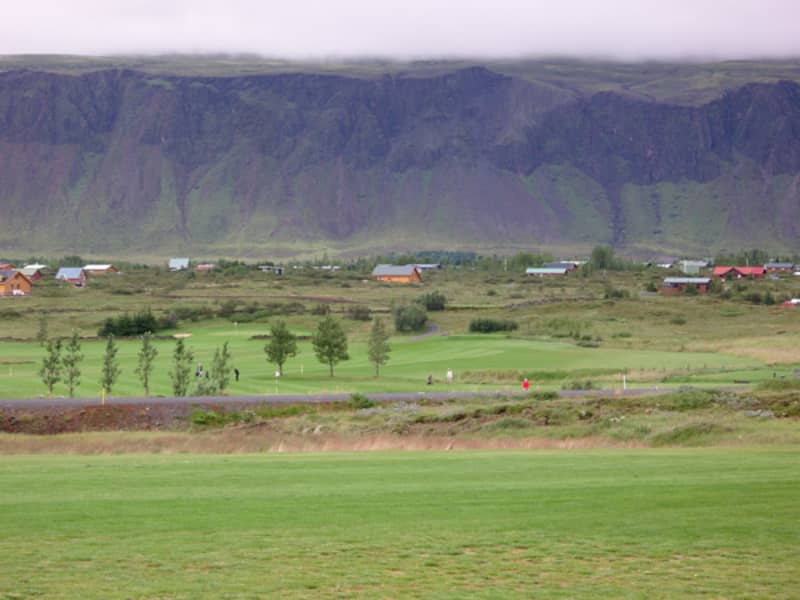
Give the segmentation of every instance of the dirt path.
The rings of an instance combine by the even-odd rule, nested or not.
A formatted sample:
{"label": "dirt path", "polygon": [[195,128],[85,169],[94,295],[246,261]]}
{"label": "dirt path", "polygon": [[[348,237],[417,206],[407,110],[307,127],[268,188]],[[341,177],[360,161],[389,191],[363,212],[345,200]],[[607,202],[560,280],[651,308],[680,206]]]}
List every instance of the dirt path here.
{"label": "dirt path", "polygon": [[437,335],[446,336],[450,334],[446,331],[441,329],[438,325],[432,323],[428,325],[428,329],[425,333],[412,337],[410,341],[418,341]]}

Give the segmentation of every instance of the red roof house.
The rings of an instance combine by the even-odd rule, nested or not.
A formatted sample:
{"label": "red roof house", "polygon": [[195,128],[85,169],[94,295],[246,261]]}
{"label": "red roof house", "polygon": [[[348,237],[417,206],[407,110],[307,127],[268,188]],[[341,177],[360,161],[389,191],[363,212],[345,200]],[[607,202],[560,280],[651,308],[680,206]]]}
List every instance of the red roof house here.
{"label": "red roof house", "polygon": [[764,277],[765,273],[765,270],[763,266],[746,267],[734,266],[716,266],[713,271],[713,276],[723,280],[734,279],[740,279],[749,277],[756,278]]}

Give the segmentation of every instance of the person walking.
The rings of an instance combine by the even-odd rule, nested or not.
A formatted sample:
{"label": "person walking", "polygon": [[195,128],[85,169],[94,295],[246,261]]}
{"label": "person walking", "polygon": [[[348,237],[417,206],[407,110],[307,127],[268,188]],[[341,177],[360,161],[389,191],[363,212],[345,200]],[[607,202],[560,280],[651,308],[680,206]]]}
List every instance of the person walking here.
{"label": "person walking", "polygon": [[239,381],[240,373],[241,372],[237,369],[239,368],[234,368],[234,374],[236,383],[237,382]]}
{"label": "person walking", "polygon": [[528,379],[526,378],[525,378],[522,384],[523,391],[527,393],[529,390],[530,384]]}

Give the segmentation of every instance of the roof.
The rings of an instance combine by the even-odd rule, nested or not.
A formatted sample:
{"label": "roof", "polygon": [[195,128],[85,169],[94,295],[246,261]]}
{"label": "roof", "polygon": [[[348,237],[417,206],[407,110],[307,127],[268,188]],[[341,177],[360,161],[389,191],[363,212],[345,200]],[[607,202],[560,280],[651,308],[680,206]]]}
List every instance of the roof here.
{"label": "roof", "polygon": [[107,270],[112,268],[112,264],[90,264],[84,266],[83,269],[87,271],[98,271]]}
{"label": "roof", "polygon": [[170,258],[168,263],[169,269],[184,269],[188,268],[190,259],[188,258]]}
{"label": "roof", "polygon": [[794,269],[794,263],[790,262],[769,262],[764,265],[764,269]]}
{"label": "roof", "polygon": [[677,284],[698,284],[696,285],[709,284],[710,282],[710,278],[704,277],[668,277],[664,279],[664,285]]}
{"label": "roof", "polygon": [[30,265],[18,270],[24,275],[29,277],[41,271],[43,268],[36,265]]}
{"label": "roof", "polygon": [[83,267],[61,267],[56,274],[55,279],[80,279],[83,275]]}
{"label": "roof", "polygon": [[558,268],[526,268],[526,274],[531,275],[565,275],[569,269],[568,267],[562,267]]}
{"label": "roof", "polygon": [[373,276],[411,276],[415,271],[418,272],[418,268],[415,264],[400,265],[378,264],[375,268],[372,273]]}
{"label": "roof", "polygon": [[678,262],[685,266],[689,266],[704,267],[708,266],[708,261],[700,260],[692,260],[684,259]]}
{"label": "roof", "polygon": [[18,275],[30,283],[31,283],[29,278],[19,271],[15,269],[4,269],[0,271],[0,281],[6,281],[12,278],[16,275]]}
{"label": "roof", "polygon": [[441,263],[418,263],[414,266],[422,270],[426,270],[441,269],[442,267]]}
{"label": "roof", "polygon": [[572,269],[576,267],[576,263],[569,261],[557,261],[555,262],[546,263],[542,266],[545,268],[552,268],[561,269],[563,268]]}
{"label": "roof", "polygon": [[744,276],[753,275],[763,275],[765,270],[763,266],[744,267],[736,266],[716,266],[713,271],[713,275],[718,276],[724,275],[732,271],[736,271]]}
{"label": "roof", "polygon": [[24,266],[24,269],[36,269],[41,270],[46,269],[49,267],[47,265],[43,264],[29,264]]}

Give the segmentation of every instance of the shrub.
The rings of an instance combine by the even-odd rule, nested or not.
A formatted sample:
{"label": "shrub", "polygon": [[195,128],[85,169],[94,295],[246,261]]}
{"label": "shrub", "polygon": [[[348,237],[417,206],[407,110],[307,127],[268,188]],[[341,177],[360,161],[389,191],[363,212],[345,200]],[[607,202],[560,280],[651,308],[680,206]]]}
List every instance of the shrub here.
{"label": "shrub", "polygon": [[228,318],[232,316],[235,312],[239,303],[236,299],[228,299],[221,303],[219,308],[217,312],[217,315],[222,318]]}
{"label": "shrub", "polygon": [[371,408],[377,405],[376,403],[365,395],[357,392],[350,395],[350,407],[357,410]]}
{"label": "shrub", "polygon": [[371,311],[368,306],[362,305],[349,305],[345,311],[345,316],[350,319],[354,320],[365,321],[369,321],[371,318]]}
{"label": "shrub", "polygon": [[550,390],[552,391],[533,391],[528,394],[529,397],[535,400],[545,401],[548,400],[553,400],[559,398],[558,392]]}
{"label": "shrub", "polygon": [[117,336],[137,336],[149,332],[155,332],[159,330],[159,323],[151,312],[149,310],[137,313],[132,316],[126,313],[115,318],[107,318],[98,332],[100,337]]}
{"label": "shrub", "polygon": [[762,295],[758,292],[749,292],[743,296],[745,300],[754,304],[761,304],[762,300]]}
{"label": "shrub", "polygon": [[681,316],[675,316],[670,319],[670,323],[671,323],[675,325],[684,325],[687,323],[687,319],[685,317]]}
{"label": "shrub", "polygon": [[311,309],[311,314],[318,316],[328,316],[331,312],[331,308],[329,304],[320,303],[315,306]]}
{"label": "shrub", "polygon": [[186,321],[196,321],[211,318],[214,316],[214,311],[208,306],[175,306],[172,311],[174,314],[176,319]]}
{"label": "shrub", "polygon": [[434,292],[427,293],[421,296],[417,301],[428,311],[440,311],[445,309],[447,300],[444,294],[438,291],[432,291]]}
{"label": "shrub", "polygon": [[424,308],[416,303],[411,305],[400,305],[395,307],[393,312],[394,314],[395,327],[398,332],[415,332],[423,330],[428,322],[427,314]]}
{"label": "shrub", "polygon": [[571,380],[563,382],[561,388],[564,390],[592,390],[596,388],[591,380]]}
{"label": "shrub", "polygon": [[478,319],[474,319],[470,322],[469,329],[470,332],[479,333],[488,333],[517,330],[519,326],[517,322],[512,320],[505,320],[486,318],[480,318]]}
{"label": "shrub", "polygon": [[605,288],[604,297],[606,299],[625,299],[630,298],[630,294],[628,290],[612,287],[610,286]]}

